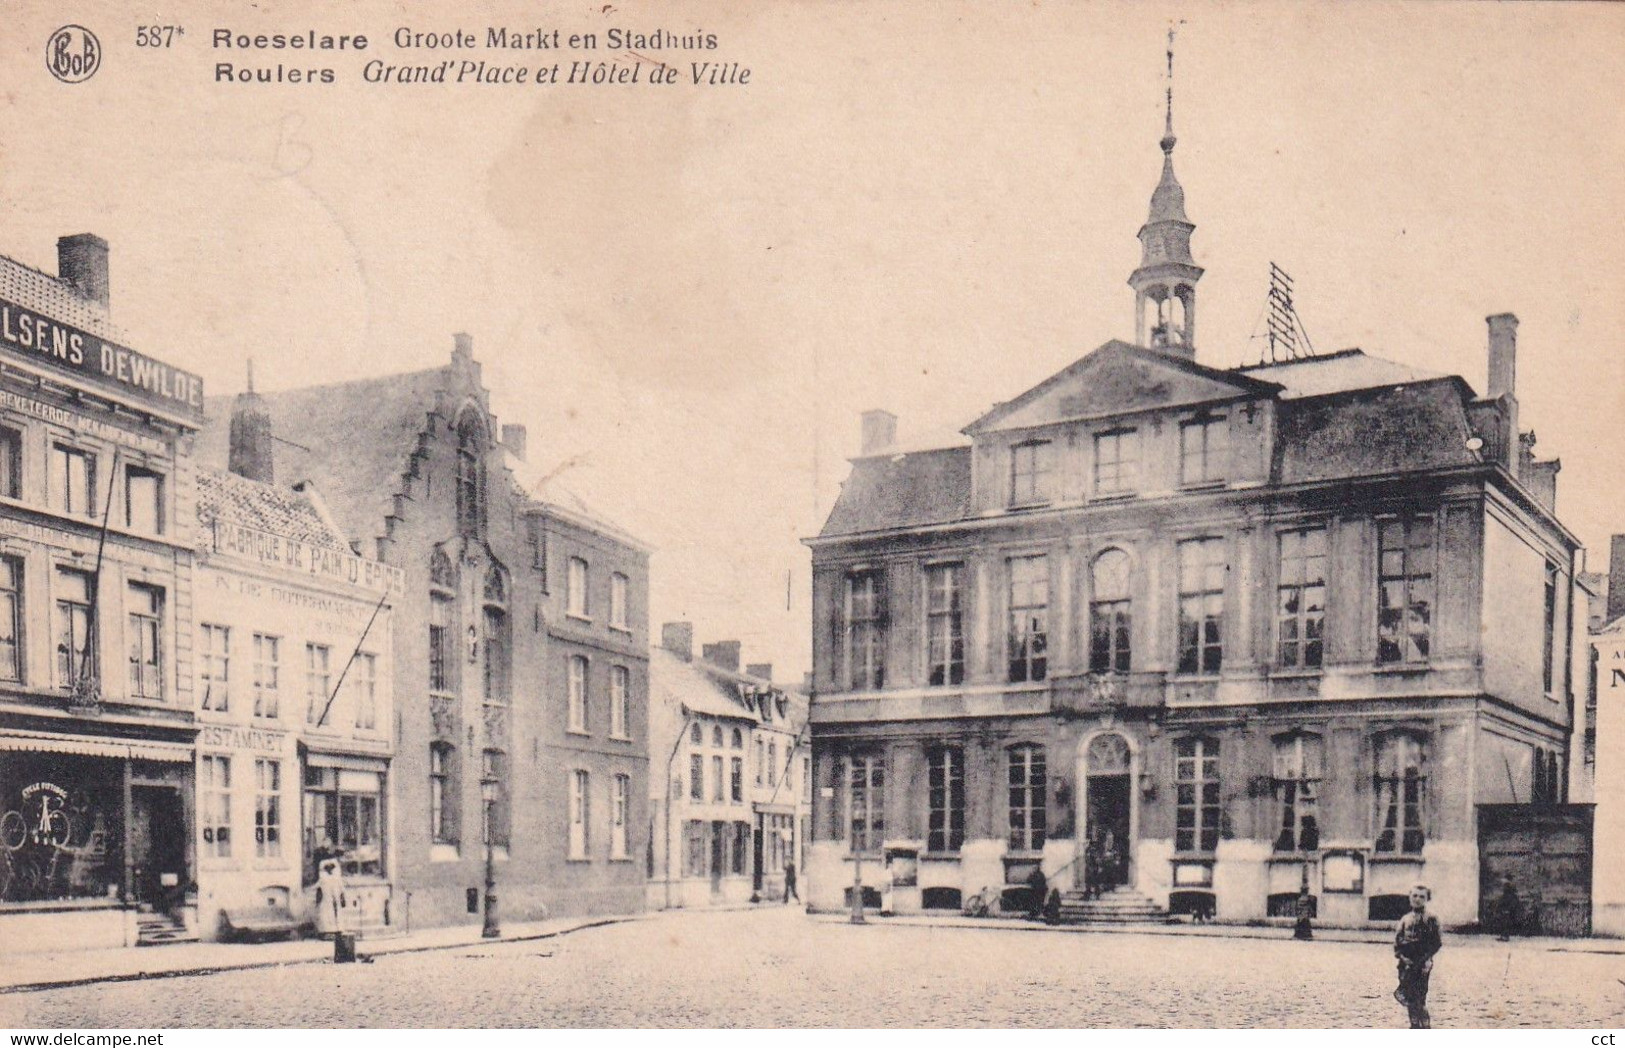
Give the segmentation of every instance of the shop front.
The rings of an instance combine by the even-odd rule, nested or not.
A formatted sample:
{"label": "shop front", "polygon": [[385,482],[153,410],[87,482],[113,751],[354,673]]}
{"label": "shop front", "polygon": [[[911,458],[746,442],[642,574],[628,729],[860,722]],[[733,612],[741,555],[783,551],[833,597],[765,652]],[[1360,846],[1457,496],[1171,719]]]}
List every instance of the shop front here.
{"label": "shop front", "polygon": [[192,788],[190,746],[178,742],[141,740],[13,729],[0,731],[0,916],[6,953],[134,944],[136,908],[167,914],[176,922],[190,925],[195,919],[195,891],[189,831]]}
{"label": "shop front", "polygon": [[377,935],[400,930],[405,916],[397,911],[387,865],[388,813],[386,805],[389,762],[377,756],[331,752],[302,746],[303,887],[311,912],[323,901],[317,899],[319,867],[325,859],[338,858],[344,882],[344,906],[350,929]]}

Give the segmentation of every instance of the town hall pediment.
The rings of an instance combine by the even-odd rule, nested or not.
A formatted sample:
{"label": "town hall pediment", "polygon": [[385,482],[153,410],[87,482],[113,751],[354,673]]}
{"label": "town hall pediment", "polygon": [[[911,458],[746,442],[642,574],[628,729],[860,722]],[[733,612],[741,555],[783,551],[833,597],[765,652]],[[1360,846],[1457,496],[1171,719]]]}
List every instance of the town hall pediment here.
{"label": "town hall pediment", "polygon": [[1113,340],[1017,398],[993,409],[964,430],[971,434],[1030,428],[1073,419],[1106,417],[1162,408],[1231,400],[1241,396],[1268,394],[1279,387],[1246,376],[1217,370]]}

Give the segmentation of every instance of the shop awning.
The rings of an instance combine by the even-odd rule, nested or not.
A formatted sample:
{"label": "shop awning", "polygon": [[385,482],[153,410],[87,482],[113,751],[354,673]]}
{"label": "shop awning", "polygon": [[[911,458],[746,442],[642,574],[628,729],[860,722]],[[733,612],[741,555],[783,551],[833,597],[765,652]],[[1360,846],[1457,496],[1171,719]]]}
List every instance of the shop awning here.
{"label": "shop awning", "polygon": [[108,737],[9,729],[0,731],[0,751],[59,753],[117,759],[135,759],[166,762],[191,763],[194,757],[193,747],[184,744],[147,740],[125,740]]}
{"label": "shop awning", "polygon": [[349,770],[384,773],[388,771],[388,759],[357,754],[322,751],[302,745],[306,765],[314,767],[325,767]]}

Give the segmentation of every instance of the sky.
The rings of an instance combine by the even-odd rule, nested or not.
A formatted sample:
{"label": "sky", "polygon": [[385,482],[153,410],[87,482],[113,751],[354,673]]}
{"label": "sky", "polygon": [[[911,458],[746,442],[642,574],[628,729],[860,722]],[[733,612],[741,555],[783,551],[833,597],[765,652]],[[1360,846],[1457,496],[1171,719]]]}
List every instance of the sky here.
{"label": "sky", "polygon": [[[56,237],[90,230],[112,243],[112,313],[133,347],[203,375],[210,395],[241,390],[249,356],[265,391],[441,365],[458,330],[471,333],[500,421],[528,425],[530,454],[600,513],[652,546],[651,621],[693,620],[698,641],[740,638],[746,658],[796,680],[809,663],[808,550],[858,447],[859,412],[879,406],[898,414],[901,440],[934,442],[1134,326],[1128,278],[1160,164],[1168,27],[1176,23],[1175,157],[1200,262],[1198,360],[1217,367],[1256,362],[1270,261],[1293,274],[1299,312],[1317,352],[1353,347],[1485,386],[1487,314],[1519,315],[1518,401],[1541,455],[1562,457],[1558,512],[1604,565],[1608,535],[1625,524],[1614,487],[1625,395],[1619,157],[1625,156],[1625,5],[1028,3],[490,4],[171,4],[163,22],[184,28],[169,49],[135,47],[136,16],[118,5],[26,2],[0,23],[0,252],[54,273]],[[626,53],[407,52],[390,43],[397,29],[475,33],[490,26],[717,35],[711,52],[664,51],[686,80],[671,86],[365,83],[363,63],[636,61]],[[336,55],[213,48],[214,30],[368,34],[369,51]],[[41,62],[51,31],[72,18],[99,35],[103,67],[85,83],[59,84]],[[333,85],[215,83],[217,62],[335,68]],[[748,84],[691,86],[689,61],[739,62]]]}

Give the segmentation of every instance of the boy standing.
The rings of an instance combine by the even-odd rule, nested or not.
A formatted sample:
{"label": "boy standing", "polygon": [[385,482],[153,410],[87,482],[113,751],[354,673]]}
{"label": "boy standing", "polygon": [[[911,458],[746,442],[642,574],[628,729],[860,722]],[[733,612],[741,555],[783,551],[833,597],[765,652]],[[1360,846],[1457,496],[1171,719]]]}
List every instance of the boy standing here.
{"label": "boy standing", "polygon": [[1425,911],[1431,894],[1427,886],[1417,885],[1409,892],[1410,910],[1397,925],[1394,950],[1398,965],[1398,984],[1393,997],[1408,1009],[1411,1029],[1431,1029],[1426,1003],[1434,956],[1442,946],[1439,924],[1436,917]]}

